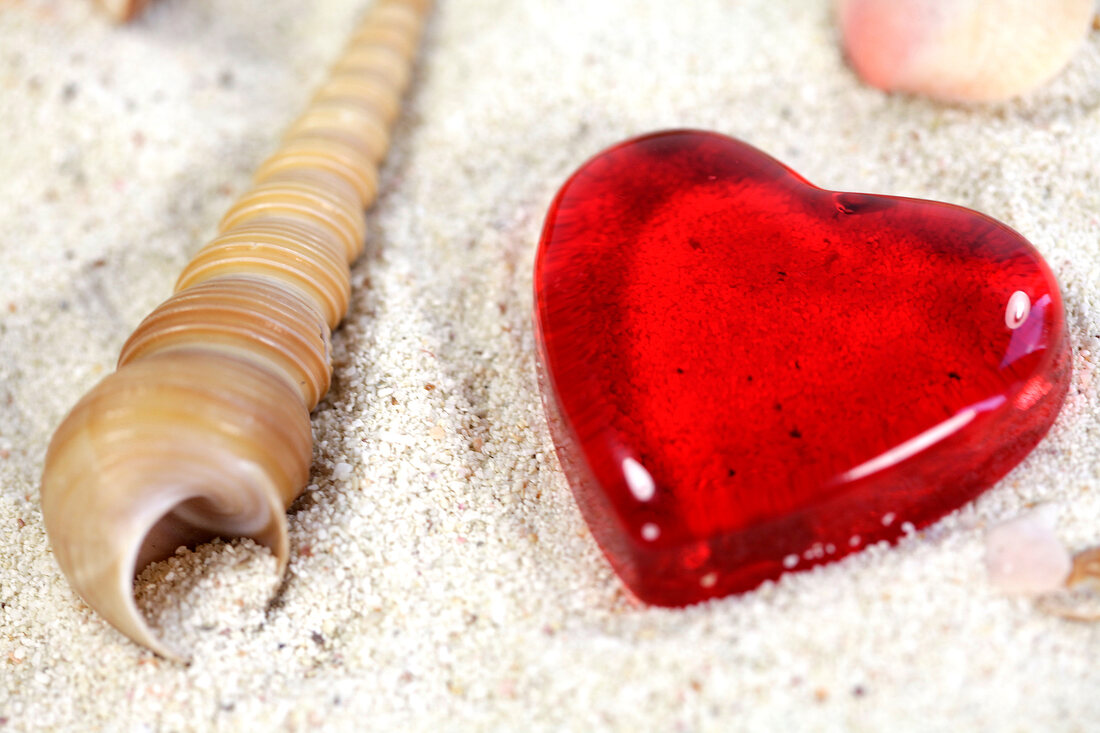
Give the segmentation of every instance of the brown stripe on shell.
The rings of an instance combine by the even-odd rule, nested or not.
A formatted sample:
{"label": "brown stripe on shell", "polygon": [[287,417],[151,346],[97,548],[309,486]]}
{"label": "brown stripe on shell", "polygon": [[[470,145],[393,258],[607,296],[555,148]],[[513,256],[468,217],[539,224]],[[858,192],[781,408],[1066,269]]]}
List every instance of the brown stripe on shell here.
{"label": "brown stripe on shell", "polygon": [[283,377],[292,388],[299,391],[306,408],[312,409],[328,389],[330,378],[330,357],[329,328],[316,308],[278,282],[259,276],[223,276],[195,285],[175,294],[145,318],[123,347],[118,364],[119,368],[157,353],[198,347],[221,350],[252,362],[267,371]]}

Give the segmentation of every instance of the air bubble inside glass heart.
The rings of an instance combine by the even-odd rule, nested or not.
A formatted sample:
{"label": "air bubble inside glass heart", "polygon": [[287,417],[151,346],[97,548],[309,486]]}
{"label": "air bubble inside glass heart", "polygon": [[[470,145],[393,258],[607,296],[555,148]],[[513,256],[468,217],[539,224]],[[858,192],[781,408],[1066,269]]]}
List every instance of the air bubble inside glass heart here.
{"label": "air bubble inside glass heart", "polygon": [[1022,236],[984,215],[944,203],[820,190],[769,156],[735,139],[699,131],[667,131],[627,141],[591,159],[563,186],[548,213],[535,266],[536,320],[543,399],[563,469],[595,538],[626,585],[643,601],[675,606],[753,588],[765,579],[825,562],[928,524],[979,495],[1023,459],[1049,429],[1066,394],[1070,371],[1060,292],[1049,267]]}

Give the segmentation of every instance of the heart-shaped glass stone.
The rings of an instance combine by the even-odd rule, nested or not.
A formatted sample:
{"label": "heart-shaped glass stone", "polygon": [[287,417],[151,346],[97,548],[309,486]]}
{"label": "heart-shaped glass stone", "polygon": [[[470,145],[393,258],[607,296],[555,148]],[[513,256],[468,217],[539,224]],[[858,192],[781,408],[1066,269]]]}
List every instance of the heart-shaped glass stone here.
{"label": "heart-shaped glass stone", "polygon": [[1023,459],[1049,429],[1068,389],[1070,361],[1058,283],[1035,249],[1013,230],[977,212],[938,202],[821,190],[767,155],[737,140],[704,131],[666,131],[627,141],[594,157],[566,182],[550,208],[535,265],[536,321],[544,402],[563,469],[598,544],[628,587],[645,602],[676,606],[747,589],[787,571],[826,562],[933,521],[977,496]]}

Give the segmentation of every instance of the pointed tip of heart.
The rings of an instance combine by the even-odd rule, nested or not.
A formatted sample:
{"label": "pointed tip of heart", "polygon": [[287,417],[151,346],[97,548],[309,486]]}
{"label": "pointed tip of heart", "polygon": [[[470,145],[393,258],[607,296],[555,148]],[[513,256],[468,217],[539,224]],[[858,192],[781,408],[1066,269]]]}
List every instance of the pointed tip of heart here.
{"label": "pointed tip of heart", "polygon": [[836,0],[836,10],[845,52],[851,65],[866,83],[884,90],[914,93],[949,101],[998,101],[1026,93],[1053,77],[1066,65],[1088,32],[1094,13],[1093,0],[1053,0],[1049,3],[1037,3],[1032,0]]}

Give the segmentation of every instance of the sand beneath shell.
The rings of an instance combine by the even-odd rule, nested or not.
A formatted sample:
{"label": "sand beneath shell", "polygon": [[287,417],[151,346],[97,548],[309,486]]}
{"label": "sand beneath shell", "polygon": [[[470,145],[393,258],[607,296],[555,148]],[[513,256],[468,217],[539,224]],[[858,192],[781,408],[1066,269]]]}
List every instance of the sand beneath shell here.
{"label": "sand beneath shell", "polygon": [[[8,2],[0,16],[0,494],[0,729],[290,729],[471,730],[1085,730],[1100,717],[1100,624],[1067,621],[1028,597],[1009,597],[989,583],[984,562],[986,528],[1045,503],[1058,538],[1073,552],[1100,542],[1100,50],[1099,32],[1054,83],[1013,104],[968,108],[882,94],[861,86],[842,62],[826,3],[482,0],[441,2],[369,223],[368,252],[355,266],[352,311],[335,339],[334,390],[315,412],[316,458],[310,486],[291,513],[292,558],[276,597],[273,558],[250,542],[212,543],[151,567],[137,580],[139,602],[166,639],[193,655],[189,667],[165,662],[125,640],[72,595],[50,554],[38,509],[37,482],[49,434],[76,399],[109,370],[126,335],[169,291],[175,277],[320,78],[362,5],[359,1],[161,0],[134,26],[112,29],[83,1]],[[558,468],[536,393],[531,322],[531,266],[543,214],[559,183],[588,156],[624,137],[673,125],[708,128],[744,138],[826,187],[943,199],[982,210],[1023,232],[1042,251],[1063,284],[1074,350],[1074,383],[1060,421],[1031,457],[980,500],[892,548],[875,547],[837,564],[786,577],[749,594],[675,611],[640,607],[623,591],[590,537]]]}

